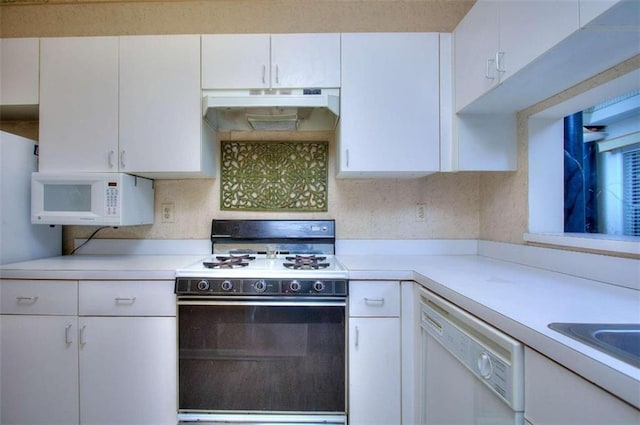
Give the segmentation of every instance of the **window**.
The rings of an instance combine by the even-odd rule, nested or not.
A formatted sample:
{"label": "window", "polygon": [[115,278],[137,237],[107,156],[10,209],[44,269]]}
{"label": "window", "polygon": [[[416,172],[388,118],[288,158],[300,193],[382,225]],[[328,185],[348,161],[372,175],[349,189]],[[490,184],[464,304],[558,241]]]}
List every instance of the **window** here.
{"label": "window", "polygon": [[638,188],[637,168],[634,172],[629,168],[633,162],[633,151],[640,149],[640,90],[635,90],[597,104],[580,112],[564,117],[564,232],[638,236],[631,221],[635,212],[633,194]]}
{"label": "window", "polygon": [[[640,150],[640,69],[636,69],[530,116],[528,124],[529,160],[529,231],[524,236],[524,241],[637,255],[640,250],[640,236],[636,231],[629,231],[628,227],[638,226],[638,198],[633,199],[634,190],[638,191],[638,170],[629,169],[627,175],[624,166],[633,156],[632,152]],[[596,176],[597,222],[591,229],[597,233],[588,233],[586,229],[569,232],[565,231],[564,156],[564,117],[581,113],[588,143],[597,148]],[[627,108],[627,112],[608,122],[599,122],[598,114],[613,111],[613,104]],[[637,106],[628,108],[634,101]],[[623,199],[632,199],[628,203]]]}
{"label": "window", "polygon": [[624,222],[624,234],[632,236],[640,236],[640,149],[634,149],[624,153],[623,166],[623,178],[624,184],[623,188]]}

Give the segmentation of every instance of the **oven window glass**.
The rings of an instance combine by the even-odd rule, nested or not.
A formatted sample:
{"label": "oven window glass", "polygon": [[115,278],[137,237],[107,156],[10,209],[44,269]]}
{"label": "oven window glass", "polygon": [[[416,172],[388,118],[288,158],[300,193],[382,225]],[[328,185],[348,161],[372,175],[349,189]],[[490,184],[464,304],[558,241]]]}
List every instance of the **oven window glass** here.
{"label": "oven window glass", "polygon": [[179,305],[179,405],[181,410],[230,411],[334,412],[345,412],[345,306],[295,306],[237,305],[231,306]]}

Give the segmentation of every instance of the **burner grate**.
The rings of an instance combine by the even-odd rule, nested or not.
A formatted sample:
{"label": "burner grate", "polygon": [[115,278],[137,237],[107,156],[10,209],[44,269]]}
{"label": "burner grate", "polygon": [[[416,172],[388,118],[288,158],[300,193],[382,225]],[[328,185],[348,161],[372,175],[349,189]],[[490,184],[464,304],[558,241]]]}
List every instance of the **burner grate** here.
{"label": "burner grate", "polygon": [[283,263],[283,266],[290,269],[299,270],[312,270],[323,269],[329,267],[331,263],[323,262],[327,258],[322,256],[310,255],[297,255],[284,258],[288,261]]}
{"label": "burner grate", "polygon": [[220,269],[228,269],[239,268],[248,266],[249,262],[256,258],[247,254],[245,255],[238,255],[220,256],[216,256],[217,261],[207,261],[203,262],[203,266],[207,268]]}

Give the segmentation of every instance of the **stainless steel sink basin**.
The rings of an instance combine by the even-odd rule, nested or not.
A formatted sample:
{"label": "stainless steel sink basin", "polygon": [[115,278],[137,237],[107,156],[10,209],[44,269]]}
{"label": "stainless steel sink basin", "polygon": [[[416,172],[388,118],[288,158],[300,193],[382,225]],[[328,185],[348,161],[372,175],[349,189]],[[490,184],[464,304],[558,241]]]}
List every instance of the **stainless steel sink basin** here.
{"label": "stainless steel sink basin", "polygon": [[636,367],[640,367],[640,324],[612,324],[590,323],[550,323],[549,328],[588,345]]}

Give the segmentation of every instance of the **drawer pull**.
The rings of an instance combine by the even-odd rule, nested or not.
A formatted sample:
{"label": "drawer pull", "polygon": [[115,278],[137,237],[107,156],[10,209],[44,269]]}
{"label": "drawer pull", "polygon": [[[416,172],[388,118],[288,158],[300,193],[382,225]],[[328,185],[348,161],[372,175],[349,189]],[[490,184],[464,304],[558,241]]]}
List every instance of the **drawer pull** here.
{"label": "drawer pull", "polygon": [[136,301],[136,297],[116,297],[115,299],[115,303],[121,305],[131,305]]}
{"label": "drawer pull", "polygon": [[65,342],[68,346],[69,345],[73,342],[71,336],[71,331],[72,325],[70,324],[65,326]]}
{"label": "drawer pull", "polygon": [[384,305],[384,303],[385,299],[381,297],[379,298],[370,298],[366,297],[365,296],[364,301],[366,305],[375,306],[380,306]]}
{"label": "drawer pull", "polygon": [[28,304],[30,305],[35,304],[39,297],[37,296],[17,296],[16,299],[18,304]]}

